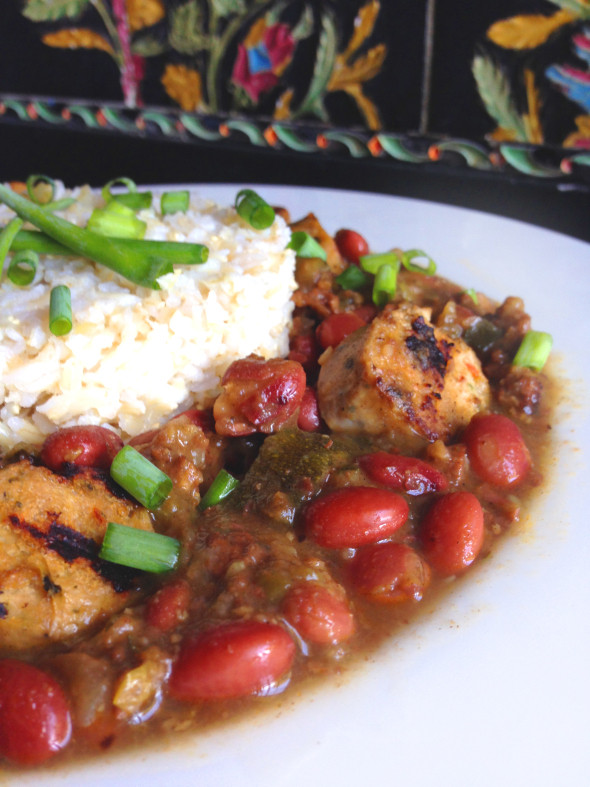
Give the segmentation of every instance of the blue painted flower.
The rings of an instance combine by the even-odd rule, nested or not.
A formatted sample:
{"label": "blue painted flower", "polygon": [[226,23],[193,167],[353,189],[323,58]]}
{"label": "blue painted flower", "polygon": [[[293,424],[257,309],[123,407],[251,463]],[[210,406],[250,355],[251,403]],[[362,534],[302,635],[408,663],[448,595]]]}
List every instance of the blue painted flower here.
{"label": "blue painted flower", "polygon": [[590,30],[586,29],[583,34],[574,35],[573,41],[577,55],[588,63],[588,70],[584,70],[568,65],[552,65],[545,72],[547,77],[553,82],[573,101],[580,105],[586,112],[590,114]]}

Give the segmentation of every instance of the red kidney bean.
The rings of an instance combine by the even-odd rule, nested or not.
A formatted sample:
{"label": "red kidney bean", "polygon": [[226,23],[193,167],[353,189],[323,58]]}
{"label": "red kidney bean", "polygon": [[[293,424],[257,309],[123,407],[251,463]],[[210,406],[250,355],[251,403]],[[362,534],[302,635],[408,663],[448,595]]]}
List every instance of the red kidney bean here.
{"label": "red kidney bean", "polygon": [[0,753],[12,762],[24,765],[35,765],[43,762],[56,754],[68,744],[71,734],[71,719],[67,701],[62,689],[52,676],[29,664],[13,659],[2,659],[0,663]]}
{"label": "red kidney bean", "polygon": [[405,544],[393,542],[385,542],[364,547],[357,553],[350,566],[350,578],[353,585],[359,593],[378,603],[389,604],[412,600],[417,601],[421,600],[429,584],[431,575],[429,566],[417,552]]}
{"label": "red kidney bean", "polygon": [[251,357],[232,363],[222,378],[223,393],[216,400],[214,407],[215,428],[218,434],[229,436],[244,436],[255,432],[272,433],[281,428],[296,411],[302,400],[306,385],[306,377],[302,365],[292,360],[272,359],[267,361],[257,357]]}
{"label": "red kidney bean", "polygon": [[444,492],[448,487],[448,481],[444,475],[426,462],[416,458],[382,452],[377,452],[359,457],[359,463],[364,472],[374,481],[394,489],[402,489],[410,495],[419,495],[432,492]]}
{"label": "red kidney bean", "polygon": [[292,587],[287,593],[282,605],[282,611],[286,619],[296,630],[302,638],[308,642],[319,644],[337,644],[351,637],[355,630],[354,617],[346,600],[338,598],[328,590],[311,582]]}
{"label": "red kidney bean", "polygon": [[348,261],[358,265],[360,257],[369,253],[369,246],[365,238],[356,231],[348,229],[341,229],[336,232],[335,239],[336,244],[341,255]]}
{"label": "red kidney bean", "polygon": [[91,426],[77,426],[62,428],[47,437],[41,450],[41,461],[53,471],[58,472],[67,464],[105,469],[109,469],[113,459],[123,446],[123,442],[120,437],[105,427]]}
{"label": "red kidney bean", "polygon": [[472,493],[463,491],[450,494],[438,499],[427,513],[423,521],[420,535],[422,550],[427,561],[435,570],[444,575],[453,575],[466,570],[474,561],[482,548],[484,537],[484,522],[483,511],[478,499]]}
{"label": "red kidney bean", "polygon": [[332,548],[353,548],[378,541],[390,535],[403,525],[408,516],[409,508],[405,499],[392,491],[371,487],[358,486],[338,489],[316,498],[307,508],[304,513],[306,535],[321,546]]}
{"label": "red kidney bean", "polygon": [[283,628],[275,624],[246,620],[220,625],[184,640],[170,677],[169,688],[173,697],[179,700],[192,702],[238,698],[244,696],[271,692],[290,669],[295,655],[295,645],[293,640]]}
{"label": "red kidney bean", "polygon": [[517,485],[526,477],[531,467],[531,457],[518,426],[506,416],[498,414],[477,415],[473,418],[463,434],[463,438],[471,465],[478,476],[488,482],[504,488]]}

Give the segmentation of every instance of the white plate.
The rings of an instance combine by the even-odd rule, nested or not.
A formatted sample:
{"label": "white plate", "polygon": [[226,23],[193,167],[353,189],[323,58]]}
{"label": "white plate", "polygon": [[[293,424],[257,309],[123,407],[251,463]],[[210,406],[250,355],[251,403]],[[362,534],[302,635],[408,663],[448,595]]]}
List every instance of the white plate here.
{"label": "white plate", "polygon": [[[271,203],[287,206],[295,219],[313,210],[331,233],[342,227],[357,228],[377,251],[394,246],[425,249],[437,262],[441,274],[500,299],[511,294],[523,296],[535,328],[554,334],[554,368],[563,380],[562,398],[554,425],[555,461],[542,494],[530,514],[531,526],[527,533],[506,539],[497,553],[450,593],[437,611],[412,625],[359,670],[337,684],[288,700],[282,709],[212,733],[126,757],[108,755],[74,770],[55,769],[7,778],[2,784],[30,787],[158,786],[193,787],[298,787],[305,785],[399,784],[408,787],[452,785],[556,787],[589,783],[588,715],[590,704],[590,527],[588,507],[590,425],[587,406],[590,384],[588,308],[590,303],[590,247],[580,241],[514,221],[462,209],[389,196],[328,190],[261,186],[256,189]],[[198,191],[223,203],[232,202],[238,186],[203,186]]]}

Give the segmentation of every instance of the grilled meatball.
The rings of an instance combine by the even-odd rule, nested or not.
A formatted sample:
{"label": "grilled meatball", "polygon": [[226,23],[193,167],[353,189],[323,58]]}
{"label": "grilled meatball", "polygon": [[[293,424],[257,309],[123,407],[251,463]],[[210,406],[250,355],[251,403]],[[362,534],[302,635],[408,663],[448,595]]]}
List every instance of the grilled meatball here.
{"label": "grilled meatball", "polygon": [[342,342],[322,363],[318,384],[318,394],[321,414],[332,430],[351,433],[363,432],[383,437],[385,441],[402,450],[420,447],[424,441],[446,440],[469,422],[474,414],[488,407],[490,399],[489,384],[473,351],[461,339],[452,339],[429,322],[430,311],[408,303],[397,307],[391,304],[368,326],[358,330]]}
{"label": "grilled meatball", "polygon": [[43,467],[34,466],[26,459],[0,469],[0,634],[0,650],[24,650],[53,642],[68,639],[127,605],[137,584],[136,572],[98,559],[98,554],[107,524],[111,521],[145,530],[152,530],[151,520],[147,511],[110,491],[99,472],[86,468],[71,478],[66,478]]}

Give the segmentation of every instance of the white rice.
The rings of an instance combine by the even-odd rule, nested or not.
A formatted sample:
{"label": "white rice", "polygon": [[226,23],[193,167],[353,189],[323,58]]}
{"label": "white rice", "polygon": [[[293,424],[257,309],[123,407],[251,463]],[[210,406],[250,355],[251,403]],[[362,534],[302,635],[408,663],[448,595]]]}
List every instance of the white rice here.
{"label": "white rice", "polygon": [[[148,225],[145,238],[203,243],[209,247],[209,260],[203,265],[181,266],[159,280],[162,290],[154,291],[136,286],[103,267],[84,260],[42,257],[32,286],[16,287],[4,275],[0,284],[0,447],[7,451],[22,443],[39,443],[57,427],[84,424],[109,424],[126,438],[156,426],[188,406],[208,406],[219,391],[220,377],[231,362],[254,352],[267,358],[287,353],[294,284],[294,252],[286,249],[291,231],[279,216],[268,230],[256,231],[240,219],[233,208],[221,207],[192,193],[189,212],[160,217],[158,195],[152,208],[138,214]],[[48,330],[49,289],[63,283],[71,289],[74,326],[68,336],[56,337]],[[59,215],[84,226],[94,207],[102,204],[101,196],[84,187],[71,192],[77,203]],[[0,225],[4,225],[14,214],[0,206]],[[59,183],[56,198],[70,195]]]}

